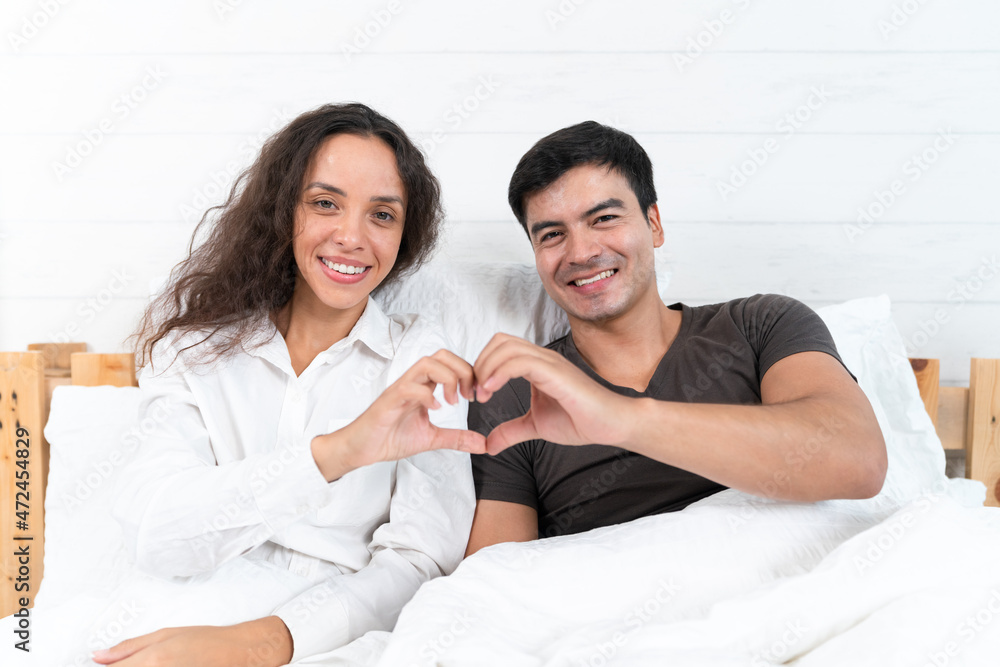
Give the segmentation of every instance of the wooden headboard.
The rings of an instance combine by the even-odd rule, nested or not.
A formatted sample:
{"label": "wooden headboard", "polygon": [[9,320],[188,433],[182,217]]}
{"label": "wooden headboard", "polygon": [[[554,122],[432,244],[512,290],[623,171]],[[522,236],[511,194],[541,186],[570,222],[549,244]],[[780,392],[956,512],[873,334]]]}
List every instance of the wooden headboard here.
{"label": "wooden headboard", "polygon": [[52,391],[59,385],[98,386],[108,384],[116,386],[137,386],[134,359],[131,354],[88,354],[84,343],[32,344],[27,352],[0,352],[0,469],[3,491],[0,495],[0,535],[4,536],[0,550],[0,618],[32,606],[43,576],[44,542],[44,504],[49,458],[48,445],[43,436],[43,427],[47,421]]}
{"label": "wooden headboard", "polygon": [[1000,359],[974,359],[970,363],[970,387],[939,387],[940,362],[936,359],[910,359],[926,410],[930,416],[945,450],[965,450],[965,477],[984,482],[987,488],[986,506],[1000,506]]}
{"label": "wooden headboard", "polygon": [[[88,386],[104,385],[136,386],[134,359],[131,354],[89,354],[84,343],[30,345],[27,352],[0,353],[0,442],[3,448],[0,458],[3,492],[0,496],[0,524],[4,538],[0,558],[0,617],[8,616],[21,608],[22,599],[31,607],[43,574],[44,534],[44,498],[48,467],[48,445],[43,438],[42,429],[47,420],[50,399],[54,387],[65,384]],[[966,477],[984,482],[987,487],[987,505],[1000,507],[1000,359],[972,359],[969,388],[939,386],[939,361],[932,359],[911,359],[912,365],[923,400],[946,450],[964,450],[966,458]],[[19,549],[28,551],[27,563],[22,563],[15,553]],[[16,585],[27,584],[28,590],[18,591]]]}

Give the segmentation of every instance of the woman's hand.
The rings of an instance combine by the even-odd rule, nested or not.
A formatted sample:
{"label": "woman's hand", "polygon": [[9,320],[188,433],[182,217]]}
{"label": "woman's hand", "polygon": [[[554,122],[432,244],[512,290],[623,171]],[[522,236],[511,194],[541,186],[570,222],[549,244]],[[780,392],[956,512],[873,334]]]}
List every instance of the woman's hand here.
{"label": "woman's hand", "polygon": [[275,615],[265,618],[230,626],[201,626],[168,628],[121,642],[113,647],[95,652],[93,660],[100,664],[111,664],[117,667],[169,666],[188,667],[276,667],[289,663],[293,653],[292,638],[283,621]]}
{"label": "woman's hand", "polygon": [[320,471],[328,481],[332,481],[355,469],[378,462],[402,459],[426,451],[438,449],[453,449],[473,453],[485,453],[485,437],[475,432],[463,429],[443,429],[430,423],[428,410],[442,407],[433,395],[438,384],[443,386],[445,400],[453,405],[459,402],[459,394],[471,401],[473,397],[474,378],[472,366],[456,355],[446,350],[440,350],[431,356],[422,358],[391,385],[352,423],[334,433],[318,436],[312,440],[312,452]]}

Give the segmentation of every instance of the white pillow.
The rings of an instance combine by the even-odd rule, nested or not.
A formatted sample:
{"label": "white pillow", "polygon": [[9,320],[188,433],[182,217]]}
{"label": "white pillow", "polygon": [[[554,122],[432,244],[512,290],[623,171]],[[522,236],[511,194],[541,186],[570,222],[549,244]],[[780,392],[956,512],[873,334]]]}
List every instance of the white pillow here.
{"label": "white pillow", "polygon": [[44,576],[37,601],[52,607],[79,594],[102,596],[116,587],[130,568],[119,524],[111,515],[115,482],[125,464],[134,456],[144,432],[139,416],[140,390],[135,387],[92,387],[60,386],[53,391],[49,420],[44,429],[45,438],[50,444],[50,465],[45,501],[45,543]]}
{"label": "white pillow", "polygon": [[818,309],[818,313],[830,330],[842,359],[855,376],[872,405],[886,441],[889,464],[885,484],[877,499],[895,503],[909,502],[924,491],[947,492],[965,504],[981,505],[985,496],[985,486],[968,480],[950,480],[946,477],[944,450],[923,404],[916,381],[906,353],[904,341],[891,316],[891,304],[887,295],[864,298]]}

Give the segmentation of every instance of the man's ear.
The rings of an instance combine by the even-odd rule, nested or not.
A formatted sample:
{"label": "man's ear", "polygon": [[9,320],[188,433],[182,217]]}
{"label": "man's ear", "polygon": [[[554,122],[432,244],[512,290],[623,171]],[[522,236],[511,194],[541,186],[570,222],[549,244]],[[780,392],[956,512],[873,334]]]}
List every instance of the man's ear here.
{"label": "man's ear", "polygon": [[664,235],[659,213],[658,204],[652,203],[647,210],[647,220],[652,232],[654,248],[662,246],[664,242]]}

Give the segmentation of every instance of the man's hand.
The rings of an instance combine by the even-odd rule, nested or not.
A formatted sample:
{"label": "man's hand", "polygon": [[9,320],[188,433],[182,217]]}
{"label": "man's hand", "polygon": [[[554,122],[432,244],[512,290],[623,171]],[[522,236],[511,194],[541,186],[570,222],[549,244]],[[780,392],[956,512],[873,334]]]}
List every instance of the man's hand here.
{"label": "man's hand", "polygon": [[352,423],[334,433],[318,436],[312,440],[312,452],[321,472],[328,481],[332,481],[355,469],[378,462],[402,459],[426,451],[438,449],[453,449],[473,453],[485,453],[485,438],[476,432],[463,429],[446,429],[435,426],[429,420],[429,410],[441,407],[433,395],[438,384],[443,385],[445,401],[453,405],[459,402],[459,393],[471,401],[473,394],[473,368],[465,360],[446,350],[440,350],[431,356],[422,358],[391,385]]}
{"label": "man's hand", "polygon": [[197,626],[164,629],[124,641],[108,649],[95,651],[94,662],[121,667],[165,666],[190,667],[276,667],[287,664],[291,660],[293,652],[292,638],[283,621],[279,617],[273,616],[231,626]]}
{"label": "man's hand", "polygon": [[531,404],[527,414],[499,425],[486,438],[486,452],[496,454],[511,446],[528,440],[539,439],[565,445],[603,444],[618,445],[627,437],[627,427],[622,418],[628,399],[603,387],[558,353],[506,334],[496,334],[481,352],[474,368],[477,383],[476,400],[486,401],[512,378],[523,378],[531,384]]}

